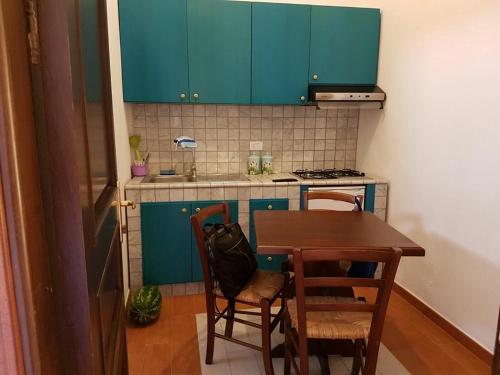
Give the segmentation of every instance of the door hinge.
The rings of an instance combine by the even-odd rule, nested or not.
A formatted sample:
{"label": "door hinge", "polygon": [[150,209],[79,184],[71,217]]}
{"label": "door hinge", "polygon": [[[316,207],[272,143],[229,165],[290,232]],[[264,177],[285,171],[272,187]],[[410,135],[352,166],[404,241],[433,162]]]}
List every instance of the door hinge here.
{"label": "door hinge", "polygon": [[38,17],[36,4],[36,0],[25,0],[26,8],[26,12],[28,19],[29,28],[28,37],[30,52],[31,64],[39,64],[40,60],[40,48],[38,28]]}

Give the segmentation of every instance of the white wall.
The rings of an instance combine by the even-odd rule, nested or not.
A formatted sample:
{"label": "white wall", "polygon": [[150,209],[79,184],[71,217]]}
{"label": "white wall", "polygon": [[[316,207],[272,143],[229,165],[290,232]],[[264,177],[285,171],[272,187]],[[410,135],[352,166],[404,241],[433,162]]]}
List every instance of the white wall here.
{"label": "white wall", "polygon": [[500,298],[500,199],[500,90],[500,1],[375,1],[383,10],[381,46],[379,66],[379,84],[388,94],[387,108],[380,114],[366,112],[361,115],[358,145],[358,168],[387,177],[391,182],[388,217],[392,225],[426,248],[426,257],[422,259],[404,259],[398,274],[398,282],[492,352]]}
{"label": "white wall", "polygon": [[[111,80],[113,103],[113,109],[115,141],[117,168],[118,179],[121,184],[121,195],[124,200],[123,186],[131,178],[130,163],[130,151],[128,139],[129,135],[129,131],[127,127],[127,118],[131,115],[129,106],[123,102],[121,62],[118,9],[118,0],[109,0],[107,3],[107,14],[109,46],[111,73]],[[122,247],[122,255],[125,292],[125,302],[129,291],[128,258],[126,236],[124,236],[124,241]],[[123,217],[125,219],[124,210]]]}
{"label": "white wall", "polygon": [[348,6],[377,7],[382,9],[382,26],[379,68],[379,84],[389,95],[384,112],[362,112],[360,119],[357,162],[358,169],[388,178],[390,182],[389,223],[427,249],[426,258],[404,258],[397,277],[399,283],[489,350],[493,350],[497,315],[500,302],[500,17],[500,1],[483,1],[446,0],[404,1],[391,0],[369,1],[305,1],[284,1],[287,2]]}

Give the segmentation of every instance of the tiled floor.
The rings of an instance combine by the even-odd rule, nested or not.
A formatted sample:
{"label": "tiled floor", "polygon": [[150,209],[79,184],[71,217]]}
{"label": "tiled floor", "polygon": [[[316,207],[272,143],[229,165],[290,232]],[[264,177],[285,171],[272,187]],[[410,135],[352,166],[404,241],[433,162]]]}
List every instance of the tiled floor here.
{"label": "tiled floor", "polygon": [[[226,341],[218,340],[215,346],[213,364],[207,365],[201,360],[201,370],[203,375],[265,375],[262,357],[262,353]],[[410,374],[384,345],[381,345],[377,367],[377,375],[405,375]],[[233,333],[233,337],[248,342],[259,345],[261,339],[260,330],[240,324],[235,324]],[[331,373],[335,375],[349,375],[352,364],[352,359],[338,356],[330,356],[329,361]],[[204,358],[206,349],[206,314],[197,314],[196,318],[199,343],[199,352],[200,358]],[[317,358],[311,356],[309,366],[311,375],[322,374]],[[273,366],[276,375],[283,375],[283,359],[273,359]],[[272,347],[283,342],[283,336],[278,329],[274,329],[272,337]],[[224,334],[224,322],[219,321],[216,329],[218,333]],[[246,319],[252,320],[258,323],[260,318],[247,316]],[[276,313],[280,308],[274,308]]]}
{"label": "tiled floor", "polygon": [[[164,297],[161,317],[155,324],[145,327],[127,327],[129,370],[131,375],[160,375],[201,374],[196,321],[196,314],[205,313],[205,299],[203,295]],[[470,375],[491,374],[488,366],[398,295],[394,292],[391,297],[382,339],[383,344],[408,370],[411,374],[423,375],[444,374]],[[216,346],[223,344],[220,340],[216,340]]]}

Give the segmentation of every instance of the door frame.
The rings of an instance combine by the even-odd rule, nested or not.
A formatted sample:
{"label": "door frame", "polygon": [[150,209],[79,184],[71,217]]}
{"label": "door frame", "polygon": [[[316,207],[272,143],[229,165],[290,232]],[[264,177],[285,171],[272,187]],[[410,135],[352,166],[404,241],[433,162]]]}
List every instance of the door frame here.
{"label": "door frame", "polygon": [[[31,1],[21,2],[14,0],[3,0],[0,4],[0,176],[3,188],[0,201],[3,216],[0,231],[4,271],[8,279],[9,305],[12,318],[10,327],[15,340],[6,348],[10,354],[15,353],[15,358],[8,358],[15,363],[15,373],[45,373],[58,374],[62,372],[58,338],[59,332],[57,322],[58,318],[54,307],[55,299],[52,278],[51,257],[45,234],[45,222],[40,179],[40,167],[38,161],[38,152],[33,103],[33,91],[30,66],[30,50],[27,36],[29,27],[25,10],[33,3]],[[36,60],[36,54],[31,56]]]}
{"label": "door frame", "polygon": [[[2,0],[0,4],[0,179],[3,189],[0,193],[0,255],[4,261],[6,274],[10,279],[9,309],[13,318],[9,325],[15,341],[2,349],[14,354],[15,374],[36,373],[57,375],[66,373],[83,374],[96,373],[96,354],[92,350],[92,324],[89,303],[86,246],[96,243],[96,238],[83,228],[96,226],[94,209],[101,210],[100,198],[95,208],[91,198],[87,147],[75,147],[75,139],[87,139],[86,124],[82,119],[85,112],[81,48],[71,48],[79,45],[78,0],[57,0],[45,2],[34,0]],[[111,90],[109,81],[104,89],[109,103],[105,115],[112,124]],[[106,34],[105,19],[106,3],[98,0],[101,12],[99,26]],[[112,128],[106,139],[114,145]],[[107,45],[101,45],[103,55],[108,54]],[[104,69],[109,75],[109,66],[104,64]],[[111,181],[116,181],[116,174],[112,174]],[[110,193],[100,197],[108,200]],[[80,73],[75,74],[71,69],[79,69]],[[0,267],[0,277],[4,276]]]}

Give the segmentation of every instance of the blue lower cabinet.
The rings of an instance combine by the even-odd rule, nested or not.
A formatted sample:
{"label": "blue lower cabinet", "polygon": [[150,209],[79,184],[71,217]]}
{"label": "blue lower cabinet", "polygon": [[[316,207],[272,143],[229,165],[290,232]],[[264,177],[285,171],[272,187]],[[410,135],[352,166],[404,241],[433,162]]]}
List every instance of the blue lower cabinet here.
{"label": "blue lower cabinet", "polygon": [[365,189],[364,206],[364,211],[369,211],[373,213],[375,209],[375,189],[376,185],[374,184],[367,184]]}
{"label": "blue lower cabinet", "polygon": [[[202,208],[222,202],[220,201],[201,201],[187,202],[167,202],[141,203],[141,225],[143,264],[143,284],[165,284],[201,281],[203,277],[198,250],[190,222],[190,216]],[[238,201],[229,201],[232,222],[238,220]],[[210,221],[214,223],[223,223],[223,218],[216,216]]]}
{"label": "blue lower cabinet", "polygon": [[285,255],[257,255],[258,268],[260,269],[276,271],[281,271],[282,267],[282,263],[287,260],[287,256]]}
{"label": "blue lower cabinet", "polygon": [[[203,272],[201,266],[200,257],[195,237],[193,232],[192,237],[191,253],[192,265],[192,281],[196,282],[203,280]],[[220,203],[223,201],[198,201],[192,203],[192,214],[196,214],[200,209],[207,207],[214,204]],[[228,201],[229,208],[230,212],[231,222],[238,222],[238,201]],[[223,215],[218,215],[211,218],[203,223],[205,224],[209,223],[213,224],[218,223],[223,223],[224,221]]]}
{"label": "blue lower cabinet", "polygon": [[191,211],[190,202],[164,202],[160,203],[141,203],[141,221],[143,264],[143,284],[163,284],[189,282],[192,278],[191,263],[191,230],[189,218]]}
{"label": "blue lower cabinet", "polygon": [[[289,203],[288,199],[253,199],[249,201],[250,221],[250,244],[254,252],[256,251],[256,242],[254,220],[254,211],[259,210],[289,210]],[[287,259],[287,255],[274,255],[270,254],[268,255],[257,255],[258,267],[260,269],[264,269],[277,271],[281,271],[281,264]]]}

